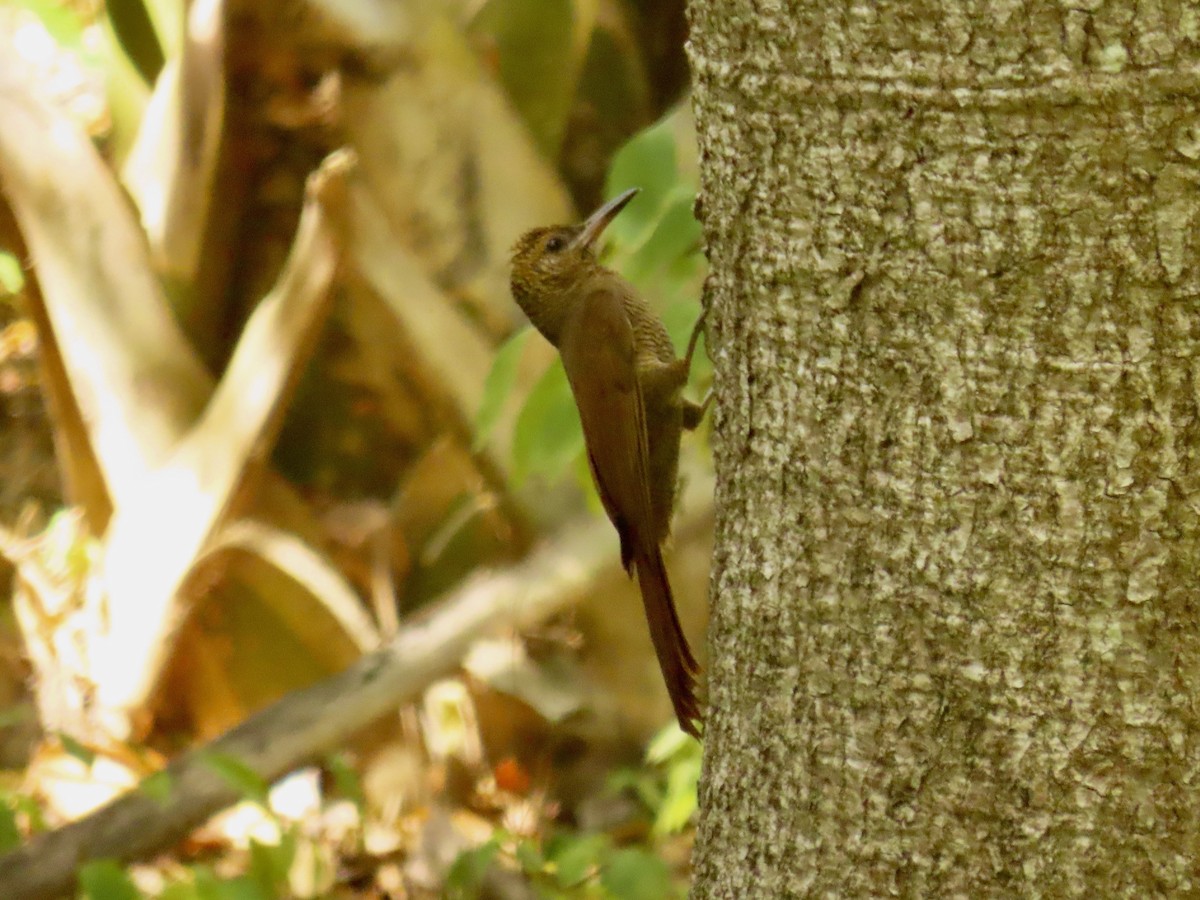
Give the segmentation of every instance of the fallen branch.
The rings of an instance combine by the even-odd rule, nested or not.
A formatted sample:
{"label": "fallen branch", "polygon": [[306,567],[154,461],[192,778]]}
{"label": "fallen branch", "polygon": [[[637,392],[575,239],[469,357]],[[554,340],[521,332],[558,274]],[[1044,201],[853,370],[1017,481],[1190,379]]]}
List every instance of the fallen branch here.
{"label": "fallen branch", "polygon": [[[616,560],[616,543],[609,523],[595,519],[566,528],[557,538],[511,569],[482,573],[467,580],[426,615],[404,624],[395,639],[338,675],[288,695],[213,742],[175,759],[166,769],[172,793],[165,801],[134,790],[78,821],[37,836],[18,849],[0,858],[0,896],[10,900],[56,897],[73,891],[77,869],[91,859],[109,858],[124,863],[148,857],[177,842],[218,811],[243,797],[204,760],[213,751],[236,756],[269,782],[321,758],[351,734],[389,712],[456,667],[474,641],[504,625],[523,627],[537,622],[577,600]],[[686,540],[707,524],[711,513],[712,477],[692,477],[683,504],[688,513],[678,524],[679,539]]]}

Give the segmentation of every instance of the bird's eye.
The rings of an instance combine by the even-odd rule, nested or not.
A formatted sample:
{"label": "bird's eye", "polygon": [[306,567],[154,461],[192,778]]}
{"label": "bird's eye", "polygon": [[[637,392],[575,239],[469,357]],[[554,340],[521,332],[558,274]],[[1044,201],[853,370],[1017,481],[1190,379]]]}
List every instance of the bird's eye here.
{"label": "bird's eye", "polygon": [[561,236],[556,235],[550,237],[545,244],[545,248],[546,252],[557,253],[564,249],[566,242]]}

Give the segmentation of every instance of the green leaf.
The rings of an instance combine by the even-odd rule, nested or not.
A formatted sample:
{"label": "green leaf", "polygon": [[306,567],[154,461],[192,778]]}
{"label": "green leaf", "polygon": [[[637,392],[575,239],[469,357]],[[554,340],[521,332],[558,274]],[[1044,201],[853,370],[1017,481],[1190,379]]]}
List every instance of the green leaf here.
{"label": "green leaf", "polygon": [[89,900],[139,900],[141,894],[123,868],[113,860],[102,859],[87,863],[79,870],[78,879],[81,895]]}
{"label": "green leaf", "polygon": [[640,188],[640,192],[613,222],[607,230],[611,239],[627,247],[635,247],[648,237],[650,230],[659,217],[661,207],[678,182],[675,141],[669,121],[663,120],[633,136],[614,156],[606,181],[605,195],[612,198],[630,187]]}
{"label": "green leaf", "polygon": [[646,760],[651,763],[663,763],[686,750],[691,746],[699,747],[699,743],[681,730],[676,722],[671,722],[655,735],[648,746],[646,752]]}
{"label": "green leaf", "polygon": [[0,291],[9,295],[15,295],[24,287],[25,281],[23,270],[19,260],[12,253],[5,251],[0,251]]}
{"label": "green leaf", "polygon": [[19,846],[22,840],[20,831],[17,821],[15,808],[6,796],[0,804],[0,852],[5,852]]}
{"label": "green leaf", "polygon": [[679,832],[688,824],[698,808],[697,794],[700,771],[700,760],[691,758],[678,760],[668,771],[666,791],[656,816],[653,830],[656,835],[663,835]]}
{"label": "green leaf", "polygon": [[241,794],[244,798],[255,802],[269,809],[269,784],[255,771],[248,764],[231,754],[215,750],[203,751],[202,758],[208,766]]}
{"label": "green leaf", "polygon": [[158,896],[158,900],[201,900],[201,896],[194,884],[186,881],[174,881],[164,887]]}
{"label": "green leaf", "polygon": [[478,890],[500,849],[500,842],[495,837],[480,846],[460,853],[451,866],[447,874],[445,884],[447,895],[451,898],[472,898],[477,896]]}
{"label": "green leaf", "polygon": [[582,432],[570,387],[560,361],[556,360],[533,387],[518,417],[513,445],[513,467],[515,480],[520,483],[532,473],[550,480],[559,478],[583,450],[584,442]]}
{"label": "green leaf", "polygon": [[533,875],[541,873],[545,868],[545,859],[537,845],[530,840],[523,840],[516,846],[515,855],[518,863],[524,872]]}
{"label": "green leaf", "polygon": [[194,870],[196,896],[202,900],[274,900],[275,895],[263,893],[255,881],[247,875],[231,879],[221,879],[207,867],[197,865]]}
{"label": "green leaf", "polygon": [[681,185],[673,190],[660,208],[662,212],[652,224],[652,230],[623,267],[623,274],[640,287],[648,286],[652,278],[664,275],[675,261],[699,250],[702,234],[700,226],[693,216],[692,209],[694,194],[689,187]]}
{"label": "green leaf", "polygon": [[0,710],[0,728],[6,728],[21,724],[31,720],[33,716],[31,707],[25,704],[19,703]]}
{"label": "green leaf", "polygon": [[565,887],[575,886],[585,881],[605,858],[611,847],[610,839],[605,834],[577,834],[568,832],[559,834],[547,842],[547,856],[553,864],[559,884]]}
{"label": "green leaf", "polygon": [[267,896],[278,896],[281,889],[287,886],[289,871],[295,858],[297,842],[295,829],[288,829],[282,834],[279,844],[270,844],[251,839],[250,845],[250,875],[257,884],[259,889]]}
{"label": "green leaf", "polygon": [[85,766],[90,768],[94,764],[96,757],[96,753],[82,744],[76,739],[65,733],[59,732],[57,736],[62,746],[65,753],[82,762]]}
{"label": "green leaf", "polygon": [[127,57],[147,84],[153,86],[164,65],[164,53],[145,3],[141,0],[106,0],[105,9],[114,33]]}
{"label": "green leaf", "polygon": [[628,848],[615,852],[601,871],[601,885],[618,900],[660,900],[672,894],[669,870],[663,861],[649,852],[634,848]]}
{"label": "green leaf", "polygon": [[138,791],[163,806],[168,805],[171,799],[171,795],[174,785],[172,777],[167,770],[159,770],[143,778],[137,787]]}
{"label": "green leaf", "polygon": [[17,813],[25,815],[30,831],[35,834],[48,830],[41,805],[34,798],[24,794],[12,794],[7,798]]}
{"label": "green leaf", "polygon": [[84,22],[71,5],[53,0],[18,0],[17,7],[23,8],[37,17],[43,26],[59,47],[85,56],[82,38],[84,27]]}
{"label": "green leaf", "polygon": [[486,444],[499,421],[506,399],[512,394],[516,384],[520,359],[526,342],[533,329],[525,328],[516,333],[503,344],[494,357],[491,369],[485,382],[481,404],[476,419],[474,448],[477,452]]}
{"label": "green leaf", "polygon": [[[686,349],[688,340],[702,309],[698,293],[697,295],[681,297],[669,304],[663,311],[662,318],[678,354],[682,356]],[[708,370],[706,337],[702,334],[699,340],[697,352],[693,359],[692,381],[694,382],[697,374]],[[699,362],[706,363],[701,369],[695,365]]]}

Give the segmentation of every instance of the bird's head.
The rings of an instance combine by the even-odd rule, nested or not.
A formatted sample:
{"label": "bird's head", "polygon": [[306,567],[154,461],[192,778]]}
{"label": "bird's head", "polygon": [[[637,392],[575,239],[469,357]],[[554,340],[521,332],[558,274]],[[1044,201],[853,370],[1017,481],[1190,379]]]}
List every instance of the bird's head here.
{"label": "bird's head", "polygon": [[604,204],[580,224],[543,227],[530,230],[519,239],[513,249],[511,287],[514,298],[530,317],[538,324],[529,304],[549,301],[569,291],[572,285],[591,272],[598,264],[596,258],[596,243],[605,229],[639,190],[633,187]]}

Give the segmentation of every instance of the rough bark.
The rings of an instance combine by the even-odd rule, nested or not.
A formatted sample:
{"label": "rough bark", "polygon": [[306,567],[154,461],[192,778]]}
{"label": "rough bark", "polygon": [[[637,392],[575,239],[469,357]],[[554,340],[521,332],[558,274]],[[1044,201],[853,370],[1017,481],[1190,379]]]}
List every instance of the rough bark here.
{"label": "rough bark", "polygon": [[1200,563],[1200,275],[1195,224],[1200,197],[1200,29],[1194,9],[1167,3],[1015,4],[999,0],[855,4],[694,0],[691,19],[705,230],[712,262],[710,331],[717,395],[714,446],[718,479],[709,717],[695,865],[695,897],[892,896],[1179,896],[1200,890],[1199,613],[1196,584]]}

